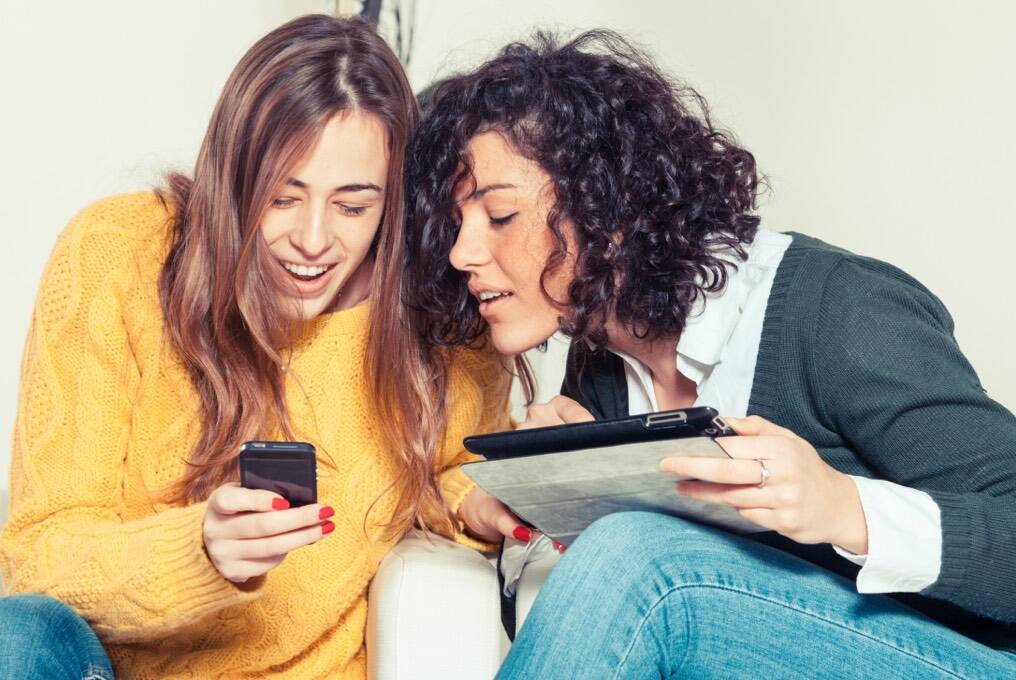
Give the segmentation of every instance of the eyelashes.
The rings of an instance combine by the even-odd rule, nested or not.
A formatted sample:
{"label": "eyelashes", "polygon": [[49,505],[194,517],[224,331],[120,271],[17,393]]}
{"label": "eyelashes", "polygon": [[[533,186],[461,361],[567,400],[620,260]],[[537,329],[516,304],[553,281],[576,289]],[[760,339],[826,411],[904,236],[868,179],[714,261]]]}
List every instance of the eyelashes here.
{"label": "eyelashes", "polygon": [[[333,203],[340,211],[344,216],[354,217],[363,215],[367,208],[366,206],[352,206],[341,203]],[[284,209],[291,207],[297,203],[297,199],[285,197],[278,197],[272,201],[272,207]]]}
{"label": "eyelashes", "polygon": [[503,226],[508,224],[512,221],[514,217],[518,215],[518,212],[517,212],[501,217],[490,217],[490,224],[496,226]]}

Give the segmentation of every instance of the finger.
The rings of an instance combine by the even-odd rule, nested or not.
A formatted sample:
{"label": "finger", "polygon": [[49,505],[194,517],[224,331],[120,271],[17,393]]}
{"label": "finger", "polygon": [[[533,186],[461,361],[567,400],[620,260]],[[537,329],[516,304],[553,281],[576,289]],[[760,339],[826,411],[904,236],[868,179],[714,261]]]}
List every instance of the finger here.
{"label": "finger", "polygon": [[691,479],[724,484],[757,484],[761,482],[761,466],[756,460],[744,459],[737,460],[733,459],[702,458],[697,457],[668,457],[660,461],[660,469],[665,473]]}
{"label": "finger", "polygon": [[775,424],[757,415],[752,415],[744,418],[723,417],[724,419],[738,435],[747,436],[779,436],[797,438],[797,435],[791,431]]}
{"label": "finger", "polygon": [[496,539],[502,536],[516,539],[522,541],[529,542],[533,537],[534,533],[531,527],[528,526],[513,513],[505,509],[496,512],[496,515],[489,521],[489,525],[493,527],[497,532],[492,538]]}
{"label": "finger", "polygon": [[715,440],[732,459],[753,459],[776,460],[784,458],[794,445],[788,437],[780,436],[762,435],[758,436],[734,436],[720,437]]}
{"label": "finger", "polygon": [[552,539],[552,545],[558,552],[563,554],[567,550],[567,546],[557,541]]}
{"label": "finger", "polygon": [[269,537],[320,524],[321,520],[327,519],[335,514],[331,507],[317,504],[270,512],[256,512],[232,516],[222,522],[221,536],[230,539],[245,539]]}
{"label": "finger", "polygon": [[556,395],[549,403],[553,408],[560,420],[565,423],[589,422],[595,420],[591,413],[577,401],[561,395]]}
{"label": "finger", "polygon": [[266,538],[242,539],[230,542],[236,545],[230,546],[231,554],[240,559],[257,559],[285,555],[301,547],[314,543],[333,531],[335,526],[331,521],[326,521],[321,524]]}
{"label": "finger", "polygon": [[738,508],[765,508],[770,509],[774,507],[773,495],[766,489],[760,488],[756,485],[731,485],[697,481],[683,481],[677,485],[678,493],[689,498],[706,502],[732,506]]}
{"label": "finger", "polygon": [[232,561],[218,569],[224,578],[235,583],[243,583],[250,579],[263,575],[280,564],[285,559],[285,555],[267,558],[240,560]]}
{"label": "finger", "polygon": [[210,497],[208,503],[212,510],[221,514],[231,515],[243,512],[264,512],[272,510],[279,506],[288,507],[288,502],[278,494],[267,490],[243,488],[234,483],[229,483],[216,489]]}

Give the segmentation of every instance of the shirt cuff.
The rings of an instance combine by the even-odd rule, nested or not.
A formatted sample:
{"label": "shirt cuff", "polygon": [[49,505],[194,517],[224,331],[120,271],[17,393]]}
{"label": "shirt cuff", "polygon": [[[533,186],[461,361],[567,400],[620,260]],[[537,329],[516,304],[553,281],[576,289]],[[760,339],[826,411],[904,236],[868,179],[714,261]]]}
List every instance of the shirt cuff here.
{"label": "shirt cuff", "polygon": [[867,594],[905,592],[918,592],[933,584],[938,578],[941,567],[942,537],[940,509],[931,496],[924,492],[887,481],[851,476],[858,490],[867,526],[868,538],[868,555],[858,555],[834,545],[834,550],[844,558],[862,567],[856,580],[858,592]]}

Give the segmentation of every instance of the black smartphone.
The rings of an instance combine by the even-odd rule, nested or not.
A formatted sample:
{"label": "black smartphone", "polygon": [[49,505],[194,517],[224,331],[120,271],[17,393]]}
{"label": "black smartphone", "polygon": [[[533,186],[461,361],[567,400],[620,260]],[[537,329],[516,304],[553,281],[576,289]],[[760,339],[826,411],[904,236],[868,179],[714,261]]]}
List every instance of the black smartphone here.
{"label": "black smartphone", "polygon": [[240,483],[242,487],[252,489],[264,489],[277,493],[287,500],[292,508],[317,503],[316,449],[313,445],[303,442],[249,441],[241,446],[239,455]]}
{"label": "black smartphone", "polygon": [[717,437],[735,434],[713,408],[703,406],[630,416],[619,418],[496,433],[467,437],[463,443],[467,450],[493,460],[643,442],[693,437]]}

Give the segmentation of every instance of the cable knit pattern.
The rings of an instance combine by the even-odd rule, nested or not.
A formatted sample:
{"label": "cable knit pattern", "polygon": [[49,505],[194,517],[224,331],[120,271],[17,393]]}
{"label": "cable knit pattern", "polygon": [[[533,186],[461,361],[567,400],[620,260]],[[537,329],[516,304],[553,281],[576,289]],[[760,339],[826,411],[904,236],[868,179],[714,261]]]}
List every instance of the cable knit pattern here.
{"label": "cable knit pattern", "polygon": [[[167,340],[157,294],[157,282],[169,243],[168,215],[152,194],[135,194],[103,200],[81,212],[59,238],[44,275],[25,351],[11,472],[11,516],[0,539],[0,563],[8,592],[42,592],[68,603],[87,619],[104,641],[120,678],[224,677],[365,678],[364,637],[367,586],[378,565],[398,537],[386,538],[380,524],[392,515],[395,493],[383,495],[364,526],[369,507],[392,481],[397,468],[379,445],[382,424],[376,420],[363,369],[370,309],[368,304],[315,319],[292,349],[286,387],[289,408],[297,436],[318,446],[319,499],[335,508],[335,533],[313,545],[297,550],[266,577],[240,587],[222,578],[204,553],[202,535],[204,503],[179,508],[162,502],[161,491],[183,473],[186,456],[196,440],[200,403],[177,353]],[[451,419],[436,469],[444,494],[454,509],[472,486],[456,465],[472,458],[461,450],[461,439],[472,432],[507,429],[507,373],[493,354],[462,351],[452,357],[450,373]]]}

